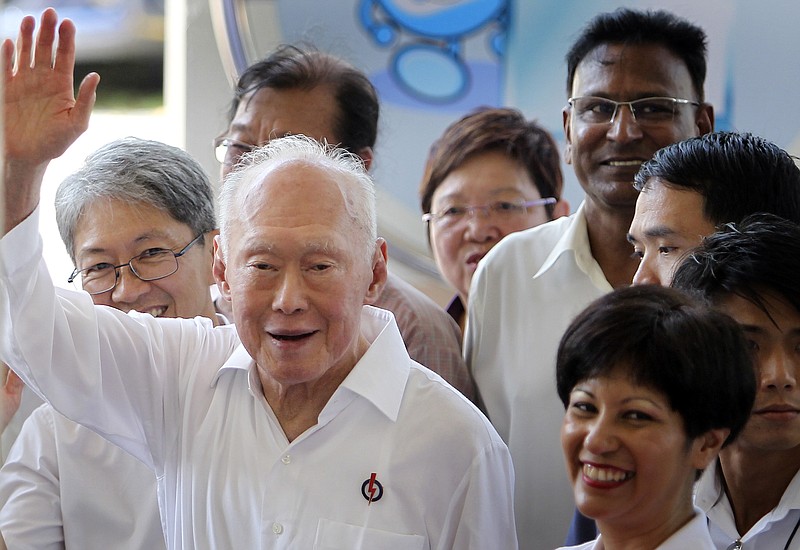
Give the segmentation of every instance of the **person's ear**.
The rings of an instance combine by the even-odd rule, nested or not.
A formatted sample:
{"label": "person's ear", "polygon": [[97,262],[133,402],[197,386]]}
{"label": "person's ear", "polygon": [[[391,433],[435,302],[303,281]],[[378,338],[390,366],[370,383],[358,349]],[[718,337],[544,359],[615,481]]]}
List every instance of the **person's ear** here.
{"label": "person's ear", "polygon": [[368,147],[360,148],[356,153],[362,160],[364,163],[365,169],[368,173],[370,171],[373,161],[374,154],[372,148]]}
{"label": "person's ear", "polygon": [[571,157],[572,149],[571,122],[572,110],[566,105],[562,110],[562,120],[564,132],[566,140],[566,144],[564,152],[564,159],[567,164],[572,164],[572,159]]}
{"label": "person's ear", "polygon": [[214,237],[214,253],[213,266],[212,270],[214,279],[217,285],[223,299],[230,301],[231,299],[230,287],[227,278],[226,265],[221,248],[221,238],[219,234]]}
{"label": "person's ear", "polygon": [[388,275],[387,261],[388,257],[387,244],[384,238],[378,238],[372,260],[372,279],[364,299],[364,304],[373,305],[378,300],[385,286]]}
{"label": "person's ear", "polygon": [[215,284],[215,278],[213,273],[213,269],[215,254],[215,248],[214,241],[219,234],[219,229],[214,229],[207,232],[204,237],[204,241],[206,244],[206,252],[209,256],[211,268],[208,273],[208,284],[211,285]]}
{"label": "person's ear", "polygon": [[696,119],[696,125],[700,136],[714,131],[714,126],[715,118],[713,106],[708,103],[703,103],[697,108]]}
{"label": "person's ear", "polygon": [[703,470],[716,458],[722,446],[728,437],[730,430],[726,428],[711,429],[693,440],[691,451],[692,466],[697,470]]}

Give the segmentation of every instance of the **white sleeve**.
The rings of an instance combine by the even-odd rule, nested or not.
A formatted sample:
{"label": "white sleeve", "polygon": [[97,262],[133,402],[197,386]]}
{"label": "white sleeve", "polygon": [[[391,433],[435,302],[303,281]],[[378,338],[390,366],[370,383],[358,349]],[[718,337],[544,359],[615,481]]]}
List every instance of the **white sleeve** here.
{"label": "white sleeve", "polygon": [[[516,550],[518,546],[516,531],[513,499],[514,489],[514,472],[510,454],[505,444],[498,439],[489,445],[474,460],[464,482],[454,494],[453,501],[456,508],[460,508],[460,515],[455,532],[451,541],[444,538],[437,546],[437,550],[453,548],[476,550],[491,548],[501,550]],[[459,513],[453,510],[452,515],[457,517]]]}
{"label": "white sleeve", "polygon": [[5,464],[0,471],[0,531],[11,548],[26,550],[38,550],[63,549],[65,544],[60,502],[60,475],[52,421],[52,410],[42,406],[35,410],[26,420]]}
{"label": "white sleeve", "polygon": [[142,314],[126,314],[110,307],[95,306],[87,293],[55,289],[41,255],[42,243],[38,231],[38,210],[0,240],[0,357],[35,391],[66,417],[91,429],[128,452],[156,471],[165,454],[165,446],[174,444],[180,424],[180,406],[188,381],[204,362],[218,367],[235,347],[234,331],[214,331],[210,319],[158,319]]}

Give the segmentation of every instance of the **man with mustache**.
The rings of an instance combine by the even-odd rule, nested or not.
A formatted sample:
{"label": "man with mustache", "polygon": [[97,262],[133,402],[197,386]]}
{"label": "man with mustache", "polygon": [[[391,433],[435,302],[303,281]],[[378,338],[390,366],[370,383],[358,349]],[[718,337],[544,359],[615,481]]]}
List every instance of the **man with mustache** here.
{"label": "man with mustache", "polygon": [[507,236],[481,261],[472,281],[464,354],[475,378],[483,408],[511,450],[516,472],[515,508],[521,549],[550,549],[563,544],[574,506],[559,447],[559,428],[564,410],[555,393],[555,350],[570,321],[592,301],[616,287],[629,285],[638,264],[626,239],[638,193],[632,184],[639,166],[665,145],[713,130],[713,109],[704,99],[706,35],[698,26],[665,11],[650,12],[622,9],[593,18],[567,54],[567,105],[562,112],[567,145],[564,159],[572,165],[586,196],[576,214]]}

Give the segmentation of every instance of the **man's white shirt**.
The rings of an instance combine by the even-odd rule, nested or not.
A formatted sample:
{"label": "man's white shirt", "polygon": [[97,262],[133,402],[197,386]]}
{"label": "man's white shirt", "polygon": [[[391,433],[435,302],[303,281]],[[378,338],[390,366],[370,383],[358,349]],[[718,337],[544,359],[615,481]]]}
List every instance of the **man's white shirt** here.
{"label": "man's white shirt", "polygon": [[573,318],[594,300],[612,290],[591,252],[582,204],[575,214],[506,237],[491,250],[479,265],[471,285],[465,341],[465,356],[476,383],[481,403],[490,420],[509,447],[515,466],[515,509],[520,548],[549,550],[563,544],[574,509],[572,489],[566,475],[559,434],[564,411],[555,386],[555,358],[560,339]]}
{"label": "man's white shirt", "polygon": [[507,448],[482,414],[435,374],[410,360],[391,313],[364,306],[361,331],[372,345],[324,407],[317,424],[289,443],[265,400],[254,366],[232,326],[213,328],[209,319],[161,319],[94,306],[87,294],[54,289],[41,257],[37,211],[0,241],[1,356],[64,415],[89,427],[143,461],[157,475],[159,503],[169,548],[426,548],[516,548],[511,498],[514,475]]}

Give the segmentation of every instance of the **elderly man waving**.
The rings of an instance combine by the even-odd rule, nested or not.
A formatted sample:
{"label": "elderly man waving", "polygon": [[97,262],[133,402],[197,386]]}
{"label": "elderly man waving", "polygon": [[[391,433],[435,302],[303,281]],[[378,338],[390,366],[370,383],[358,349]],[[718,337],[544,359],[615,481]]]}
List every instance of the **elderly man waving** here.
{"label": "elderly man waving", "polygon": [[[386,280],[383,241],[377,237],[373,185],[358,158],[300,135],[272,141],[226,180],[221,203],[221,235],[215,243],[214,273],[223,296],[230,301],[235,326],[214,328],[208,319],[162,319],[95,306],[86,293],[55,290],[42,261],[38,224],[39,187],[47,156],[36,149],[45,141],[49,153],[68,146],[86,126],[98,77],[89,75],[72,98],[73,25],[62,22],[54,63],[50,63],[56,27],[55,12],[46,11],[33,55],[32,20],[22,23],[17,71],[6,71],[7,108],[28,115],[26,126],[8,126],[7,173],[6,233],[0,242],[0,356],[64,415],[91,428],[149,465],[159,479],[159,504],[169,548],[516,548],[512,503],[513,473],[507,449],[483,415],[439,376],[410,360],[391,313],[367,306]],[[10,63],[14,46],[5,41],[2,56]]]}

